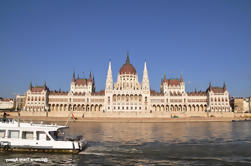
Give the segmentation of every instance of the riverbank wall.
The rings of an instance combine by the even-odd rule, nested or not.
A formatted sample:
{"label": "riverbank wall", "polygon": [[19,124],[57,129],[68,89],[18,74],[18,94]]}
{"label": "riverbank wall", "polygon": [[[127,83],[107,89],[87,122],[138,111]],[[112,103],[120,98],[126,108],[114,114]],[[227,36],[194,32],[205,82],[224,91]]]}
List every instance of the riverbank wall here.
{"label": "riverbank wall", "polygon": [[[20,113],[21,120],[26,120],[59,121],[65,121],[69,120],[73,115],[76,119],[76,121],[89,122],[179,122],[211,121],[230,121],[238,119],[243,119],[247,118],[251,116],[251,114],[244,114],[229,112],[209,112],[211,113],[201,112],[156,112],[152,113],[148,112],[87,112],[77,111],[71,112],[59,111],[47,112],[49,113],[43,112],[32,112],[24,111]],[[17,119],[19,113],[15,112],[9,112],[9,117]]]}

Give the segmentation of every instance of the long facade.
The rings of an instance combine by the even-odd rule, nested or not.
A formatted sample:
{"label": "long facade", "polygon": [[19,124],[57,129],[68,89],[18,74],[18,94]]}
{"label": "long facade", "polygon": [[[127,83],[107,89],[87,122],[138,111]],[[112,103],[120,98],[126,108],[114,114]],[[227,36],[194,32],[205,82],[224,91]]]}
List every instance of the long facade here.
{"label": "long facade", "polygon": [[150,114],[156,112],[170,113],[175,112],[183,113],[184,112],[187,114],[195,112],[232,112],[229,102],[229,95],[225,84],[221,87],[215,87],[210,84],[206,91],[202,91],[186,92],[185,83],[182,76],[176,79],[169,79],[164,76],[161,80],[160,91],[155,91],[150,89],[150,82],[148,76],[147,65],[145,61],[144,65],[144,69],[141,83],[138,79],[138,75],[133,65],[130,63],[129,56],[127,56],[125,64],[123,64],[117,76],[117,82],[113,82],[111,61],[109,62],[105,89],[98,92],[96,92],[94,77],[90,72],[89,78],[84,78],[76,77],[74,72],[69,92],[64,92],[60,90],[56,91],[52,91],[47,88],[46,84],[42,86],[33,86],[31,85],[25,95],[25,101],[23,110],[29,112],[34,112],[73,111],[93,113],[99,112],[106,113],[122,113],[127,112],[142,113],[142,112]]}

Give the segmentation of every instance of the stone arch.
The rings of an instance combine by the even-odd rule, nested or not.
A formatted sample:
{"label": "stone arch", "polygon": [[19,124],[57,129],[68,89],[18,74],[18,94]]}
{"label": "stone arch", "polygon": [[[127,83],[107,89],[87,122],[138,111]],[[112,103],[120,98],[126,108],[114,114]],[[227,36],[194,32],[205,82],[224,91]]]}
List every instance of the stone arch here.
{"label": "stone arch", "polygon": [[130,95],[126,94],[126,102],[129,102],[129,96]]}
{"label": "stone arch", "polygon": [[200,105],[196,105],[196,110],[194,110],[198,112],[200,107],[198,106]]}
{"label": "stone arch", "polygon": [[165,109],[164,105],[161,105],[161,111],[165,111]]}
{"label": "stone arch", "polygon": [[99,111],[102,111],[102,107],[103,108],[101,104],[99,106]]}
{"label": "stone arch", "polygon": [[120,102],[121,101],[121,97],[119,93],[117,96],[117,102]]}
{"label": "stone arch", "polygon": [[85,111],[85,105],[83,103],[81,106],[81,110],[84,111]]}
{"label": "stone arch", "polygon": [[157,111],[160,111],[160,105],[157,105]]}
{"label": "stone arch", "polygon": [[133,102],[133,98],[134,98],[132,94],[131,93],[129,100],[131,102]]}
{"label": "stone arch", "polygon": [[183,111],[182,106],[183,105],[179,105],[178,107],[178,111]]}
{"label": "stone arch", "polygon": [[116,95],[114,93],[113,98],[113,102],[116,102]]}
{"label": "stone arch", "polygon": [[169,105],[166,105],[166,111],[169,111]]}
{"label": "stone arch", "polygon": [[183,111],[185,111],[186,113],[187,109],[187,105],[184,105],[183,107]]}
{"label": "stone arch", "polygon": [[172,104],[170,107],[170,111],[174,111],[174,106]]}
{"label": "stone arch", "polygon": [[123,94],[122,93],[121,100],[123,102],[127,101],[125,99],[125,95]]}
{"label": "stone arch", "polygon": [[92,113],[95,109],[95,107],[92,103],[91,108]]}
{"label": "stone arch", "polygon": [[192,105],[192,110],[194,113],[195,109],[195,105]]}
{"label": "stone arch", "polygon": [[99,108],[98,104],[97,103],[95,106],[95,111],[100,111],[98,110]]}
{"label": "stone arch", "polygon": [[204,108],[202,104],[200,106],[200,111],[204,111]]}
{"label": "stone arch", "polygon": [[153,111],[157,111],[156,105],[153,105],[152,107]]}
{"label": "stone arch", "polygon": [[188,104],[187,111],[191,111],[191,105],[189,105]]}
{"label": "stone arch", "polygon": [[140,93],[139,98],[139,100],[137,101],[142,102],[142,95]]}
{"label": "stone arch", "polygon": [[136,93],[134,96],[134,101],[137,102],[138,100],[138,95]]}

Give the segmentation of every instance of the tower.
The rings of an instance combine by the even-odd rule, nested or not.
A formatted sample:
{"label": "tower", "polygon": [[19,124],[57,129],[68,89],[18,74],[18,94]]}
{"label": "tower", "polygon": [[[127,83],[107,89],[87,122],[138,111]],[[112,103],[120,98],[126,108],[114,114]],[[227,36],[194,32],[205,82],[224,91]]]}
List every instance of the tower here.
{"label": "tower", "polygon": [[109,65],[107,75],[106,82],[106,86],[105,90],[113,90],[113,83],[112,72],[111,65],[111,61],[109,61]]}
{"label": "tower", "polygon": [[142,81],[142,90],[149,90],[149,81],[147,68],[146,61],[144,64],[143,78]]}

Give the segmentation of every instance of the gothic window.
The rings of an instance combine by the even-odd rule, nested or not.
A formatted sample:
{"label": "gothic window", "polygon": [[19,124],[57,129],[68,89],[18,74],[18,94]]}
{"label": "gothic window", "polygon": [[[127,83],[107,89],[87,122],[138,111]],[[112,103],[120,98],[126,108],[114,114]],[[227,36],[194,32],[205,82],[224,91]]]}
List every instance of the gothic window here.
{"label": "gothic window", "polygon": [[147,102],[147,97],[145,97],[145,102]]}

